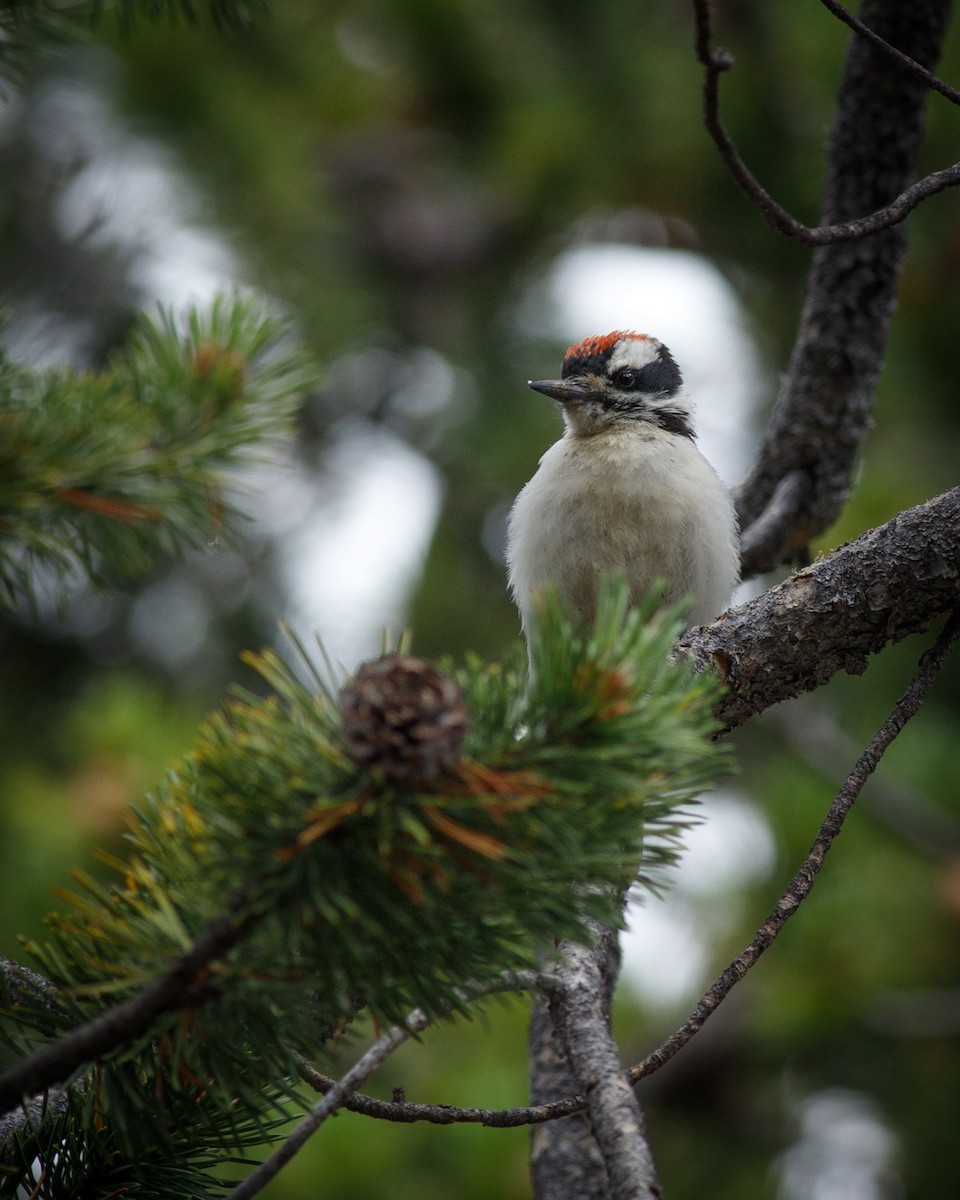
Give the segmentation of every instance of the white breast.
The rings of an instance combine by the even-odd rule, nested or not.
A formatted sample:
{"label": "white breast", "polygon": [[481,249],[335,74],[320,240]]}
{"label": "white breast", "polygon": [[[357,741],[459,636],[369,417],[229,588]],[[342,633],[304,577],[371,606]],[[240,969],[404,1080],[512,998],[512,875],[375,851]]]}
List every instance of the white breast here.
{"label": "white breast", "polygon": [[555,587],[562,605],[577,619],[588,620],[593,616],[597,578],[601,573],[619,570],[627,574],[633,603],[640,603],[658,578],[666,581],[668,603],[691,595],[690,623],[697,624],[712,620],[726,607],[739,576],[736,517],[728,491],[690,440],[644,424],[584,438],[566,435],[543,455],[537,472],[517,497],[509,519],[507,553],[510,584],[526,630],[533,620],[536,592],[548,582]]}

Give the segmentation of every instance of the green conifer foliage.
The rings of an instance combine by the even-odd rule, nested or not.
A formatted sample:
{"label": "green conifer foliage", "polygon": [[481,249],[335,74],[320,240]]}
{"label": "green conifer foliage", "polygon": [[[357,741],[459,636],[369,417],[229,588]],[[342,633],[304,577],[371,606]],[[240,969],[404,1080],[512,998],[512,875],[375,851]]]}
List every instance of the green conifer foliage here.
{"label": "green conifer foliage", "polygon": [[236,507],[230,488],[230,470],[246,463],[287,428],[295,402],[305,389],[307,377],[297,352],[285,335],[285,322],[243,299],[222,297],[207,312],[191,311],[182,324],[167,312],[155,320],[144,319],[130,341],[103,371],[82,373],[66,370],[34,373],[0,358],[0,603],[12,604],[32,594],[34,568],[42,566],[63,581],[81,574],[99,585],[146,570],[162,556],[229,536]]}
{"label": "green conifer foliage", "polygon": [[264,1138],[296,1096],[298,1055],[314,1056],[363,1009],[382,1022],[398,1021],[415,1005],[436,1019],[475,1007],[477,993],[508,970],[535,967],[558,938],[585,939],[590,919],[619,924],[624,896],[639,876],[653,883],[692,819],[691,804],[728,764],[711,711],[719,684],[669,656],[681,624],[674,613],[628,611],[624,582],[613,580],[604,588],[595,627],[584,637],[565,623],[551,601],[533,647],[536,681],[528,684],[518,649],[515,666],[475,661],[445,669],[462,691],[468,719],[463,756],[431,779],[402,778],[349,755],[338,698],[305,652],[303,677],[271,651],[249,657],[272,689],[266,698],[239,693],[204,723],[194,749],[145,801],[134,817],[130,855],[109,887],[78,873],[79,890],[63,894],[65,909],[49,918],[50,940],[27,947],[56,995],[20,996],[2,1025],[7,1041],[22,1051],[38,1038],[47,1041],[138,995],[216,927],[228,933],[182,983],[182,993],[143,1029],[111,1046],[72,1091],[68,1113],[34,1139],[23,1133],[21,1163],[40,1157],[52,1171],[78,1169],[76,1158],[62,1153],[62,1119],[73,1122],[69,1145],[81,1147],[87,1167],[125,1164],[127,1195],[154,1196],[161,1176],[171,1196],[192,1194],[169,1176],[179,1157],[239,1151]]}

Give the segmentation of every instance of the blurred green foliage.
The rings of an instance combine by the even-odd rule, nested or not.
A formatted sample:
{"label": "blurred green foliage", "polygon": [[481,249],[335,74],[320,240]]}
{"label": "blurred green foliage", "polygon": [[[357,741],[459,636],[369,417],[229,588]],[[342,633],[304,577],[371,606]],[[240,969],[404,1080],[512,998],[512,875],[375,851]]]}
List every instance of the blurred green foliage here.
{"label": "blurred green foliage", "polygon": [[[485,522],[512,498],[557,430],[548,409],[526,403],[522,381],[554,370],[561,347],[532,339],[516,322],[517,303],[532,280],[580,232],[622,212],[661,214],[672,243],[700,249],[736,283],[765,367],[765,404],[772,402],[797,322],[809,252],[771,232],[729,181],[701,125],[690,11],[678,0],[582,5],[563,0],[277,0],[267,16],[225,34],[207,24],[139,25],[123,32],[105,12],[94,37],[107,60],[75,47],[31,67],[0,144],[0,282],[16,312],[33,302],[90,321],[95,354],[113,346],[143,299],[104,248],[56,232],[57,181],[48,176],[26,120],[50,78],[101,72],[128,122],[171,145],[203,199],[204,216],[239,251],[248,280],[286,302],[322,363],[380,348],[398,357],[425,345],[447,356],[476,399],[436,425],[357,392],[317,395],[303,415],[303,459],[316,464],[331,430],[350,415],[382,422],[432,460],[446,481],[443,512],[410,611],[419,653],[501,653],[518,628],[498,563],[484,545]],[[899,787],[907,797],[903,824],[895,829],[866,794],[832,853],[810,901],[694,1045],[641,1090],[666,1191],[673,1197],[777,1196],[776,1159],[799,1137],[797,1098],[837,1086],[867,1093],[897,1140],[896,1166],[906,1194],[952,1200],[960,1185],[952,1117],[960,1105],[960,880],[956,837],[922,845],[908,835],[928,809],[954,829],[960,778],[955,748],[960,678],[953,668],[883,764],[875,787]],[[122,833],[121,793],[132,802],[189,735],[193,717],[233,674],[236,649],[268,637],[284,598],[263,585],[272,559],[256,544],[247,561],[258,591],[216,623],[219,658],[159,677],[128,635],[131,594],[93,632],[81,622],[8,620],[1,628],[0,761],[3,946],[36,927],[44,892],[89,845]],[[821,552],[956,482],[960,413],[955,401],[960,263],[958,196],[945,192],[915,212],[890,350],[858,484],[840,522],[816,543]],[[813,0],[720,0],[719,37],[738,59],[723,85],[723,112],[745,155],[770,191],[806,221],[815,219],[824,139],[848,34]],[[772,878],[736,896],[738,920],[711,953],[715,971],[749,939],[804,853],[843,771],[902,690],[925,643],[919,637],[878,657],[864,677],[836,679],[815,698],[820,712],[856,744],[846,765],[826,754],[801,757],[784,734],[794,710],[765,716],[736,737],[743,787],[771,825],[778,855]],[[382,1127],[345,1114],[272,1187],[273,1197],[527,1196],[525,1132]],[[519,1104],[525,1086],[520,1007],[409,1047],[376,1086],[406,1085],[410,1099]],[[120,741],[131,764],[104,820],[75,802],[74,779],[93,772],[116,718],[115,688],[135,738]],[[625,1000],[620,1032],[626,1055],[638,1058],[685,1014],[693,995],[666,1012]],[[954,160],[957,112],[932,96],[925,170]],[[960,76],[960,45],[954,30],[941,74]]]}

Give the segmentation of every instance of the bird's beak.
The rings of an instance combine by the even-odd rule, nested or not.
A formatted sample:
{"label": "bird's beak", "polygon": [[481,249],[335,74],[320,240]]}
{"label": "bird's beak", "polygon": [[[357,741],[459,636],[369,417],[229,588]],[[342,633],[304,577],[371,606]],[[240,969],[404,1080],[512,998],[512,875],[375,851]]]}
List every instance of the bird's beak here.
{"label": "bird's beak", "polygon": [[536,381],[528,381],[528,387],[554,399],[565,405],[580,403],[587,399],[589,395],[589,391],[582,383],[575,380],[538,380]]}

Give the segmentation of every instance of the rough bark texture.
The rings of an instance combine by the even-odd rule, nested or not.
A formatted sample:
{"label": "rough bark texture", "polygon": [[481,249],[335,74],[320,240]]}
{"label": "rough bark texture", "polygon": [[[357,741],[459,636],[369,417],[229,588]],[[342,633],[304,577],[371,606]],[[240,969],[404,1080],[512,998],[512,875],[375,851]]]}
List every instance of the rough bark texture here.
{"label": "rough bark texture", "polygon": [[[550,1013],[578,1091],[583,1094],[595,1144],[599,1149],[604,1171],[594,1170],[598,1185],[605,1173],[607,1193],[612,1200],[658,1200],[661,1195],[639,1104],[625,1076],[610,1028],[610,991],[620,961],[616,931],[597,929],[595,946],[564,945],[564,961],[558,973],[563,985],[550,995]],[[571,1196],[567,1187],[557,1195]]]}
{"label": "rough bark texture", "polygon": [[[736,494],[743,535],[743,567],[745,578],[802,555],[810,539],[833,522],[843,506],[869,424],[877,378],[884,359],[906,237],[902,224],[856,242],[825,245],[815,250],[795,350],[754,470]],[[817,687],[838,670],[863,671],[868,655],[926,625],[960,601],[960,490],[898,517],[708,627],[690,631],[684,647],[700,665],[716,665],[732,686],[720,707],[720,717],[731,727],[774,703]],[[830,142],[821,222],[826,225],[867,214],[890,203],[913,179],[921,140],[926,88],[876,47],[854,36],[839,89]],[[598,1200],[608,1195],[605,1169],[597,1164],[582,1125],[559,1123],[535,1135],[534,1183],[537,1200]],[[937,63],[952,7],[951,0],[864,0],[858,15],[884,39],[929,68]],[[542,1018],[531,1034],[536,1099],[547,1099],[535,1082],[550,1077],[550,1026]]]}
{"label": "rough bark texture", "polygon": [[[603,1160],[586,1114],[580,1113],[533,1127],[531,1135],[531,1176],[536,1200],[611,1200]],[[579,1092],[555,1030],[546,1000],[538,996],[533,1001],[529,1039],[530,1050],[531,1104],[544,1104]]]}
{"label": "rough bark texture", "polygon": [[839,671],[862,674],[870,654],[928,627],[938,616],[960,605],[960,486],[920,506],[900,513],[885,525],[868,532],[708,626],[692,630],[678,645],[679,652],[690,654],[698,665],[716,667],[731,689],[718,706],[718,717],[731,728],[773,704],[819,687]]}
{"label": "rough bark texture", "polygon": [[[586,1114],[577,1114],[534,1127],[531,1137],[531,1173],[535,1197],[539,1200],[611,1200],[603,1157]],[[536,995],[533,1002],[529,1037],[530,1055],[531,1103],[545,1104],[580,1091],[567,1059],[565,1044],[558,1035],[546,998]],[[599,994],[608,1013],[619,968],[619,946],[614,938],[601,943],[602,956],[598,960],[602,973]]]}
{"label": "rough bark texture", "polygon": [[[798,336],[780,396],[761,445],[755,470],[736,494],[743,531],[744,576],[755,574],[801,554],[811,538],[831,525],[842,508],[869,423],[877,378],[884,358],[898,275],[906,246],[906,228],[902,224],[858,241],[826,245],[815,250]],[[859,217],[887,204],[912,181],[921,140],[926,86],[862,38],[852,38],[834,116],[821,218],[823,225]],[[953,0],[864,0],[859,17],[891,44],[929,68],[937,63]],[[788,477],[793,477],[788,505],[778,487]],[[776,520],[763,516],[777,495]]]}

